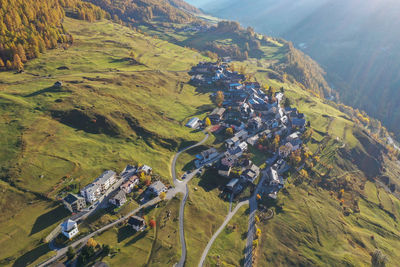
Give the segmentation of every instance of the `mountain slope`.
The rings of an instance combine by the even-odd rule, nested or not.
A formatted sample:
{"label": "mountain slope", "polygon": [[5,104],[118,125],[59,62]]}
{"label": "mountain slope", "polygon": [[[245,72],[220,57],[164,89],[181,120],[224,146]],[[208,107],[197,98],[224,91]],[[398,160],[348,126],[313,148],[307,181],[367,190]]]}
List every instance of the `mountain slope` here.
{"label": "mountain slope", "polygon": [[[370,115],[379,119],[392,131],[398,136],[400,112],[396,106],[400,96],[397,92],[399,87],[400,76],[399,72],[400,56],[398,49],[400,42],[398,31],[400,24],[398,16],[400,9],[399,1],[392,0],[376,1],[372,0],[364,1],[356,0],[346,1],[342,0],[338,1],[328,0],[320,1],[310,0],[292,1],[288,0],[272,1],[252,1],[247,5],[243,5],[241,1],[224,1],[214,4],[193,0],[193,4],[197,3],[206,11],[221,17],[238,20],[246,25],[253,26],[259,31],[269,34],[277,35],[292,41],[319,63],[328,71],[329,80],[340,93],[341,100],[347,104],[367,111]],[[375,95],[379,95],[378,101]]]}
{"label": "mountain slope", "polygon": [[133,0],[87,0],[90,2],[101,7],[112,15],[126,22],[145,22],[153,20],[156,20],[168,22],[174,22],[187,23],[195,19],[189,12],[199,13],[200,11],[184,2],[179,0]]}
{"label": "mountain slope", "polygon": [[[395,252],[399,246],[399,227],[397,223],[400,218],[400,196],[398,190],[392,192],[389,188],[389,184],[399,185],[398,173],[400,169],[399,165],[388,158],[384,147],[376,141],[346,114],[339,111],[333,103],[314,96],[297,85],[289,84],[266,78],[265,68],[257,66],[256,62],[251,60],[244,62],[249,72],[259,81],[278,87],[283,86],[287,95],[295,107],[305,114],[313,129],[312,138],[305,144],[320,160],[311,167],[306,167],[309,177],[304,177],[295,172],[289,173],[287,186],[278,194],[278,202],[270,201],[266,195],[262,195],[262,204],[276,212],[274,218],[257,224],[260,228],[262,233],[259,246],[256,253],[256,266],[318,265],[341,266],[345,265],[356,266],[369,265],[371,261],[370,253],[380,248],[389,259],[388,266],[395,266],[400,257]],[[389,181],[385,181],[385,177],[390,177]],[[263,218],[263,212],[258,215]]]}
{"label": "mountain slope", "polygon": [[72,44],[73,38],[63,29],[61,21],[65,16],[65,9],[72,16],[82,19],[92,21],[106,17],[106,12],[91,4],[83,2],[79,0],[69,0],[27,1],[19,1],[2,0],[0,3],[0,12],[1,16],[0,23],[0,70],[5,69],[23,69],[23,63],[30,59],[38,57],[48,49],[56,48],[58,44]]}
{"label": "mountain slope", "polygon": [[[7,183],[3,188],[0,207],[4,215],[0,223],[0,244],[3,248],[0,254],[0,266],[17,260],[22,267],[49,251],[46,244],[40,242],[68,213],[55,201],[66,188],[77,188],[90,182],[105,169],[120,171],[129,163],[145,163],[153,167],[154,171],[167,181],[170,177],[169,166],[170,158],[179,147],[190,141],[203,138],[203,133],[192,133],[184,126],[189,116],[200,116],[210,108],[211,101],[207,95],[198,94],[188,83],[190,77],[187,73],[193,64],[206,58],[195,52],[133,31],[126,27],[106,21],[92,23],[66,18],[63,25],[75,38],[74,45],[67,49],[57,49],[49,51],[41,57],[28,62],[24,73],[4,72],[0,74],[0,125],[2,150],[0,157],[2,163],[1,179]],[[62,88],[52,87],[57,80],[64,82]],[[135,61],[128,56],[134,51]],[[26,199],[17,196],[26,194]]]}
{"label": "mountain slope", "polygon": [[[399,167],[396,161],[391,161],[384,146],[375,140],[365,128],[365,123],[359,121],[345,108],[316,96],[315,92],[292,74],[286,73],[287,60],[296,62],[296,58],[290,59],[290,44],[271,38],[264,39],[254,33],[225,33],[213,28],[207,33],[185,34],[178,30],[188,25],[176,23],[173,28],[156,24],[157,33],[147,21],[142,28],[153,34],[162,32],[181,46],[139,32],[105,20],[92,23],[66,18],[62,26],[75,37],[74,46],[48,51],[41,57],[28,62],[24,73],[0,72],[0,129],[2,149],[0,157],[2,163],[0,187],[2,191],[0,208],[4,215],[0,221],[0,246],[0,265],[28,266],[51,255],[48,245],[41,241],[57,224],[69,215],[56,200],[66,191],[75,190],[91,181],[105,169],[121,170],[127,163],[144,163],[153,167],[154,171],[166,182],[170,180],[169,170],[171,157],[179,148],[204,137],[202,133],[189,130],[183,126],[190,116],[204,117],[214,107],[206,90],[190,85],[188,72],[193,65],[210,59],[182,45],[191,43],[206,47],[208,41],[228,46],[246,47],[244,39],[252,37],[248,41],[260,40],[260,48],[248,53],[258,56],[232,62],[235,68],[244,70],[248,76],[266,86],[283,88],[295,107],[305,113],[313,131],[306,146],[321,159],[315,165],[306,167],[310,177],[303,177],[294,172],[289,175],[289,186],[280,192],[278,203],[265,203],[276,211],[276,217],[261,225],[263,234],[259,252],[258,265],[357,265],[368,264],[371,252],[379,248],[388,256],[390,264],[398,262],[400,205],[398,199]],[[158,266],[160,262],[169,262],[180,257],[176,245],[178,200],[174,199],[165,208],[172,211],[172,218],[166,223],[175,235],[170,238],[162,227],[151,230],[141,238],[127,238],[124,227],[115,227],[96,237],[99,241],[119,248],[120,252],[112,258],[104,258],[117,265],[148,264]],[[188,258],[193,265],[197,264],[199,253],[222,220],[229,204],[220,198],[215,176],[203,177],[191,180],[189,201],[185,208],[185,233],[188,244]],[[160,222],[164,219],[166,210],[162,205],[146,214]],[[312,79],[318,80],[306,64],[300,68]],[[221,145],[222,140],[210,139],[210,144]],[[60,80],[64,85],[60,88],[52,86]]]}

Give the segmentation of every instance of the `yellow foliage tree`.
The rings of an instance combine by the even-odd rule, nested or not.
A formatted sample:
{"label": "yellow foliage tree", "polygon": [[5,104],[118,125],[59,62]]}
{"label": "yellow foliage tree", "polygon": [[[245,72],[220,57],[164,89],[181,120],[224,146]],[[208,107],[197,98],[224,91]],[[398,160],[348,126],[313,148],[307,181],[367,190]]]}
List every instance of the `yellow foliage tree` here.
{"label": "yellow foliage tree", "polygon": [[224,100],[224,95],[222,91],[217,91],[216,95],[216,99],[215,100],[217,105],[220,106],[221,106]]}
{"label": "yellow foliage tree", "polygon": [[301,172],[299,172],[302,177],[307,178],[309,177],[307,171],[303,169],[301,170],[299,171]]}
{"label": "yellow foliage tree", "polygon": [[17,54],[14,55],[13,67],[18,70],[23,70],[24,68],[24,66],[19,55]]}
{"label": "yellow foliage tree", "polygon": [[161,200],[165,200],[166,196],[166,193],[165,192],[161,192],[159,196],[159,197]]}
{"label": "yellow foliage tree", "polygon": [[261,235],[261,229],[257,228],[256,233],[257,238],[259,238]]}
{"label": "yellow foliage tree", "polygon": [[207,127],[211,125],[211,121],[208,116],[205,120],[205,124]]}
{"label": "yellow foliage tree", "polygon": [[226,131],[226,135],[231,136],[233,136],[233,129],[231,128],[227,128]]}
{"label": "yellow foliage tree", "polygon": [[95,248],[93,247],[96,247],[98,245],[97,240],[96,242],[93,238],[89,238],[87,242],[87,246]]}

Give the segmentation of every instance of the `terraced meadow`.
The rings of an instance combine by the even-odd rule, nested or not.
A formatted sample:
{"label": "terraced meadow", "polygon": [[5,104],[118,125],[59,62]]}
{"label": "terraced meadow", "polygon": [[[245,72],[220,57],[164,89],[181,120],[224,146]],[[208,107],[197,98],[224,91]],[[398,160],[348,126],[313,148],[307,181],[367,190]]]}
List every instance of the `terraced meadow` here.
{"label": "terraced meadow", "polygon": [[[27,64],[23,73],[3,72],[0,76],[0,129],[2,136],[0,141],[3,148],[0,154],[2,165],[1,176],[4,181],[1,209],[6,216],[0,221],[0,228],[8,230],[0,233],[0,246],[4,248],[0,253],[0,261],[6,265],[17,259],[19,255],[30,252],[23,260],[26,264],[49,250],[40,250],[38,256],[33,249],[41,245],[40,241],[69,213],[59,214],[60,209],[54,201],[62,189],[68,186],[80,187],[90,182],[105,169],[121,171],[127,163],[144,163],[152,166],[155,172],[166,179],[171,179],[169,169],[171,157],[180,146],[203,138],[203,133],[193,133],[183,125],[193,115],[202,116],[209,108],[210,100],[208,95],[197,92],[195,88],[187,84],[190,78],[187,72],[196,62],[207,59],[198,53],[134,31],[129,28],[106,21],[91,23],[66,18],[63,25],[74,37],[74,45],[50,51]],[[31,198],[20,197],[27,190],[33,193]],[[61,81],[63,85],[60,89],[53,86],[56,81]],[[43,214],[54,219],[42,221]],[[24,227],[16,231],[15,226],[20,225]],[[32,234],[32,228],[39,229]],[[31,219],[25,218],[28,213]]]}

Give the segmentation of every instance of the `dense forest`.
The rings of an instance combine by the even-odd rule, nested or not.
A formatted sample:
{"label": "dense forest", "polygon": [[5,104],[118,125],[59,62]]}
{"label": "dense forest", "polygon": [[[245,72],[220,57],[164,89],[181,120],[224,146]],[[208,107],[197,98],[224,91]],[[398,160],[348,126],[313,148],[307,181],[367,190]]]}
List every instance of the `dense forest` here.
{"label": "dense forest", "polygon": [[315,93],[321,97],[325,97],[330,98],[331,96],[338,97],[336,92],[331,89],[324,77],[326,74],[324,70],[314,61],[308,56],[299,50],[294,48],[293,44],[290,42],[284,41],[287,52],[283,61],[271,67],[274,69],[282,73],[286,73],[290,75],[297,81],[304,85],[307,89],[308,88],[312,89]]}
{"label": "dense forest", "polygon": [[199,12],[197,9],[179,0],[173,0],[169,1],[165,0],[134,0],[136,1],[128,0],[86,0],[92,3],[99,6],[111,14],[114,18],[118,18],[126,22],[144,22],[156,19],[169,22],[186,23],[191,21],[195,18],[184,10],[192,12]]}
{"label": "dense forest", "polygon": [[47,49],[51,49],[56,47],[60,44],[69,44],[73,42],[73,37],[65,31],[62,25],[62,20],[66,13],[77,18],[90,21],[103,18],[107,15],[104,11],[90,3],[83,2],[79,0],[48,0],[44,1],[32,0],[0,0],[0,69],[13,69],[22,70],[25,62],[30,59],[38,57]]}

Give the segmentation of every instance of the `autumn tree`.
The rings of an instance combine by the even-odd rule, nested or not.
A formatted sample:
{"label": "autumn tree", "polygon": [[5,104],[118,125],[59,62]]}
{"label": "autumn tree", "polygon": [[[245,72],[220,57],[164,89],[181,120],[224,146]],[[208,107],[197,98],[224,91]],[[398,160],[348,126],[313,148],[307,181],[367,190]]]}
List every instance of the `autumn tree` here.
{"label": "autumn tree", "polygon": [[206,117],[205,121],[205,125],[208,127],[209,126],[211,126],[211,119],[210,121],[209,117]]}
{"label": "autumn tree", "polygon": [[153,228],[156,226],[156,221],[152,219],[149,221],[149,225],[152,229]]}
{"label": "autumn tree", "polygon": [[227,136],[233,136],[234,133],[232,128],[230,127],[231,128],[227,128],[225,132]]}
{"label": "autumn tree", "polygon": [[261,229],[257,228],[256,231],[256,236],[258,239],[261,235]]}
{"label": "autumn tree", "polygon": [[151,180],[148,176],[145,181],[145,185],[148,186],[152,185],[151,184]]}
{"label": "autumn tree", "polygon": [[0,57],[0,68],[4,68],[5,66],[5,65],[2,59]]}
{"label": "autumn tree", "polygon": [[224,100],[224,93],[221,91],[217,91],[215,100],[217,105],[220,106],[221,106]]}
{"label": "autumn tree", "polygon": [[275,136],[272,143],[273,148],[276,150],[278,149],[280,141],[280,137],[279,135],[275,135]]}
{"label": "autumn tree", "polygon": [[302,170],[301,169],[299,173],[300,175],[301,176],[305,178],[308,178],[309,177],[307,171],[303,169]]}
{"label": "autumn tree", "polygon": [[[65,43],[70,41],[62,25],[62,21],[65,16],[65,9],[78,10],[85,10],[86,14],[89,19],[99,19],[105,16],[106,12],[99,7],[89,3],[78,0],[48,0],[44,1],[30,0],[0,0],[0,39],[0,59],[5,62],[8,69],[16,68],[17,69],[22,69],[20,64],[13,64],[17,54],[21,62],[24,63],[29,59],[36,58],[47,49],[57,47],[57,43]],[[10,60],[10,65],[6,62]]]}
{"label": "autumn tree", "polygon": [[21,44],[18,44],[17,47],[17,54],[19,55],[20,59],[22,62],[26,62],[27,60],[24,48],[23,47]]}
{"label": "autumn tree", "polygon": [[295,150],[297,151],[293,151],[290,155],[290,161],[292,165],[297,166],[301,161],[302,160],[299,150]]}
{"label": "autumn tree", "polygon": [[6,67],[8,70],[12,69],[12,65],[10,61],[8,59],[6,62]]}
{"label": "autumn tree", "polygon": [[95,248],[98,244],[97,241],[96,242],[93,238],[89,238],[87,242],[87,246]]}
{"label": "autumn tree", "polygon": [[18,70],[23,70],[24,67],[22,62],[18,54],[16,54],[14,55],[13,68],[14,68]]}
{"label": "autumn tree", "polygon": [[165,200],[166,196],[166,193],[165,192],[161,192],[159,196],[159,197],[161,200]]}

